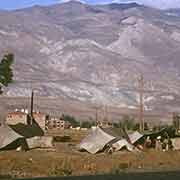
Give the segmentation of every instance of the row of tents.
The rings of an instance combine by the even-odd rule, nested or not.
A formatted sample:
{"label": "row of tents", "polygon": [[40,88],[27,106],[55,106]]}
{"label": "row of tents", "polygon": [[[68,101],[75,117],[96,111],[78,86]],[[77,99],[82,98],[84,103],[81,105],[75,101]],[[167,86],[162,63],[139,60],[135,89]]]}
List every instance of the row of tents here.
{"label": "row of tents", "polygon": [[[125,148],[130,151],[138,151],[149,137],[152,140],[156,140],[160,136],[165,138],[163,139],[171,138],[173,146],[175,150],[180,150],[180,138],[175,138],[175,132],[170,128],[164,128],[157,132],[153,132],[144,134],[139,133],[138,131],[127,133],[126,130],[118,128],[108,128],[104,129],[99,127],[93,127],[90,132],[81,142],[78,146],[79,150],[87,151],[92,154],[95,154],[102,151],[112,152],[121,150],[121,149]],[[5,125],[0,126],[0,150],[7,150],[16,149],[27,150],[37,148],[53,148],[54,141],[54,137],[50,136],[44,136],[44,133],[37,123],[33,123],[32,125],[27,125],[19,123],[19,124],[9,126]]]}
{"label": "row of tents", "polygon": [[151,133],[142,134],[137,131],[129,133],[127,133],[124,129],[112,128],[105,129],[98,127],[96,127],[90,130],[92,131],[83,139],[79,145],[79,150],[86,151],[87,151],[92,154],[95,154],[102,151],[106,151],[108,149],[112,149],[114,153],[114,151],[118,151],[124,148],[125,148],[130,151],[134,151],[139,150],[137,147],[144,144],[147,138],[156,139],[157,137],[166,135],[166,139],[168,135],[169,138],[174,138],[175,134],[168,128],[161,129],[160,131]]}

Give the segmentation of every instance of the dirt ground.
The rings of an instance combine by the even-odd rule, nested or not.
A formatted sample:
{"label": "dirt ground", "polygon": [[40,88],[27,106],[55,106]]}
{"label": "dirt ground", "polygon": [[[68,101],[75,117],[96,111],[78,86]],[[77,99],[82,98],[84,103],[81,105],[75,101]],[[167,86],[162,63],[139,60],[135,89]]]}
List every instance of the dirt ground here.
{"label": "dirt ground", "polygon": [[[0,177],[5,175],[11,177],[16,177],[20,178],[27,177],[34,177],[57,176],[82,175],[97,174],[117,174],[123,171],[136,171],[143,170],[141,171],[168,170],[177,170],[180,166],[180,151],[158,152],[154,150],[149,150],[145,152],[133,153],[125,151],[122,151],[108,155],[104,153],[100,153],[95,155],[92,155],[86,152],[79,152],[76,148],[76,146],[79,142],[81,138],[87,134],[87,132],[71,132],[72,139],[71,142],[65,143],[57,143],[54,149],[48,150],[43,150],[39,149],[33,150],[26,152],[8,151],[4,151],[0,152]],[[62,132],[65,134],[68,132]]]}

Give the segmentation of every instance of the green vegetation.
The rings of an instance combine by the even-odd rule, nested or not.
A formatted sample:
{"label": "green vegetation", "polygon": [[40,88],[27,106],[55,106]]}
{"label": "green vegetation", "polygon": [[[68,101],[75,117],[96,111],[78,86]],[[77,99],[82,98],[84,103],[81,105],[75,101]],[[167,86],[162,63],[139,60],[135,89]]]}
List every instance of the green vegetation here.
{"label": "green vegetation", "polygon": [[0,89],[0,93],[2,93],[2,86],[8,86],[9,83],[12,83],[13,79],[13,72],[11,67],[14,61],[14,55],[11,53],[6,53],[3,57],[0,63],[0,84],[1,82]]}
{"label": "green vegetation", "polygon": [[91,128],[91,123],[87,121],[85,121],[81,123],[81,128]]}
{"label": "green vegetation", "polygon": [[114,127],[119,128],[123,128],[127,130],[138,130],[139,128],[139,124],[135,122],[135,119],[134,118],[127,115],[123,116],[121,120],[117,123],[114,123]]}
{"label": "green vegetation", "polygon": [[178,132],[180,129],[180,118],[179,114],[175,113],[173,113],[173,127],[175,128],[176,132],[176,134],[180,133]]}
{"label": "green vegetation", "polygon": [[90,127],[95,126],[96,123],[93,121],[94,122],[87,121],[83,121],[81,124],[81,128],[92,128]]}
{"label": "green vegetation", "polygon": [[80,122],[76,120],[76,118],[72,116],[64,114],[63,113],[62,118],[63,120],[69,122],[72,126],[74,128],[80,126]]}
{"label": "green vegetation", "polygon": [[79,127],[84,128],[91,128],[91,127],[96,125],[97,124],[93,121],[92,120],[92,119],[88,121],[82,121],[81,124],[79,120],[78,120],[73,116],[65,114],[63,114],[61,118],[66,121],[70,123],[71,124],[73,128]]}

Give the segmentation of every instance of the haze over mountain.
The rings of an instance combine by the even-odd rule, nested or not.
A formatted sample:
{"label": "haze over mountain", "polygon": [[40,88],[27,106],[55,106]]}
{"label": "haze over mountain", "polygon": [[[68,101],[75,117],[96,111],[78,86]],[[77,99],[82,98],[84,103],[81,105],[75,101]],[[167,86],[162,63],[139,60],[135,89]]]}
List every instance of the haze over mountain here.
{"label": "haze over mountain", "polygon": [[8,11],[0,11],[0,51],[2,55],[7,50],[14,52],[16,59],[14,67],[15,73],[15,81],[6,91],[5,95],[10,96],[29,96],[33,87],[39,96],[68,98],[89,103],[121,107],[136,108],[138,104],[138,77],[143,74],[145,81],[145,97],[146,109],[152,110],[165,108],[170,111],[177,110],[180,99],[180,25],[180,10],[160,10],[140,5],[136,3],[122,4],[94,5],[83,4],[79,2],[72,1],[63,4],[59,4],[46,7],[37,6],[20,10]]}

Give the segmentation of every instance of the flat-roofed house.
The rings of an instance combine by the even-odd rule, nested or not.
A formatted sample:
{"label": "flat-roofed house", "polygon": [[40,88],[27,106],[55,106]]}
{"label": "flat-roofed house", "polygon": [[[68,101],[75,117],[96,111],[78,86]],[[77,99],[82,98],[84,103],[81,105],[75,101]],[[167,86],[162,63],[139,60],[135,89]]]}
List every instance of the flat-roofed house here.
{"label": "flat-roofed house", "polygon": [[26,124],[27,123],[28,115],[27,113],[19,111],[15,111],[17,112],[12,112],[8,113],[6,119],[6,123],[10,125],[14,125],[20,123]]}
{"label": "flat-roofed house", "polygon": [[[6,118],[6,124],[11,125],[15,125],[19,123],[21,123],[26,125],[30,124],[27,122],[29,122],[30,116],[28,113],[20,111],[14,111],[16,112],[12,112],[8,113],[7,117]],[[45,131],[46,129],[47,122],[48,118],[48,115],[44,113],[38,112],[33,112],[33,118],[37,124],[38,124],[41,129]]]}
{"label": "flat-roofed house", "polygon": [[62,130],[70,128],[71,124],[67,121],[66,121],[61,118],[51,117],[49,121],[48,122],[48,128],[51,129],[58,129]]}

